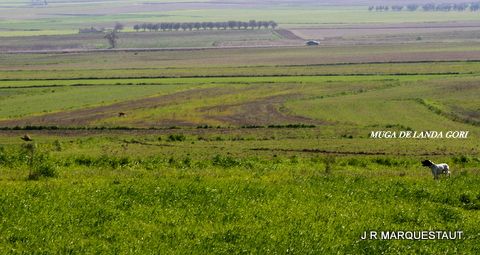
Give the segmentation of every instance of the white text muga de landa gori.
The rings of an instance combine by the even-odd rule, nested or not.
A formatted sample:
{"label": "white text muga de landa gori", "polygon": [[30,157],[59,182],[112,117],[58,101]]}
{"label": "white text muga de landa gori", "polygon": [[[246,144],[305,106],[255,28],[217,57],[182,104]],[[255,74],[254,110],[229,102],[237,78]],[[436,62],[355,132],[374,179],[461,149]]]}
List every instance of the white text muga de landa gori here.
{"label": "white text muga de landa gori", "polygon": [[411,131],[371,131],[370,138],[377,139],[440,139],[444,138],[449,139],[467,139],[469,135],[469,131],[449,131],[445,132],[441,131]]}

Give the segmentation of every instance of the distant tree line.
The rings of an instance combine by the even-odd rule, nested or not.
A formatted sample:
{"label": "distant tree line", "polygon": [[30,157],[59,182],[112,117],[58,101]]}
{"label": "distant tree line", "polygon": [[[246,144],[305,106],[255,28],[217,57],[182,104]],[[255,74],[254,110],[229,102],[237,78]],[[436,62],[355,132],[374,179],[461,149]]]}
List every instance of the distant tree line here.
{"label": "distant tree line", "polygon": [[397,5],[393,5],[391,6],[385,5],[369,6],[368,9],[370,11],[392,11],[396,12],[401,11],[428,11],[432,12],[435,11],[442,11],[446,12],[453,11],[468,11],[466,10],[475,11],[480,11],[480,2],[472,2],[470,3],[443,3],[437,4],[433,3],[419,4]]}
{"label": "distant tree line", "polygon": [[270,28],[274,29],[279,25],[274,21],[261,21],[251,20],[247,22],[237,21],[215,22],[187,22],[177,23],[173,22],[165,23],[149,23],[137,24],[133,26],[133,29],[138,32],[139,31],[162,31],[197,30],[204,29],[202,30],[211,29],[223,30],[230,29],[259,29],[263,28],[266,29]]}
{"label": "distant tree line", "polygon": [[34,6],[47,6],[48,4],[47,0],[31,0],[31,5]]}

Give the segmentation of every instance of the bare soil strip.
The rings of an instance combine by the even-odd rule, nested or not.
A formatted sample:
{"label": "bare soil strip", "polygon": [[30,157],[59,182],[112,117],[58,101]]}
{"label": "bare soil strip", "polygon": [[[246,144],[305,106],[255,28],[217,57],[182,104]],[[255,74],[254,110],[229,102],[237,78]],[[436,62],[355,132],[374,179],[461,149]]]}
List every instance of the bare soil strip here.
{"label": "bare soil strip", "polygon": [[318,149],[286,149],[266,148],[253,148],[252,151],[268,151],[291,152],[314,153],[324,154],[339,155],[374,155],[372,156],[379,155],[386,155],[409,156],[438,156],[443,155],[449,156],[458,155],[455,153],[450,153],[446,152],[438,153],[440,152],[422,153],[394,153],[378,152],[356,151],[334,151]]}
{"label": "bare soil strip", "polygon": [[[326,124],[325,122],[312,119],[301,116],[290,115],[279,110],[286,100],[304,97],[300,94],[286,94],[288,95],[283,95],[268,97],[253,101],[243,103],[201,108],[199,111],[208,113],[207,117],[211,119],[216,120],[238,126],[258,125],[283,124],[293,124],[297,123],[308,124]],[[233,112],[235,114],[225,115],[209,115],[208,112],[226,112],[224,111]]]}
{"label": "bare soil strip", "polygon": [[213,47],[184,47],[162,48],[129,48],[107,49],[74,49],[52,50],[30,50],[8,51],[0,51],[0,53],[9,54],[54,54],[77,53],[88,53],[92,52],[96,53],[105,52],[141,52],[176,51],[184,51],[201,50],[224,49],[231,49],[254,48],[266,48],[289,47],[298,47],[298,45],[242,45],[240,46],[235,46]]}
{"label": "bare soil strip", "polygon": [[[96,121],[103,119],[118,117],[119,113],[129,113],[139,109],[155,108],[170,105],[174,103],[178,104],[195,98],[196,99],[204,97],[214,97],[232,93],[232,90],[228,88],[211,88],[207,89],[194,89],[167,95],[140,99],[117,103],[105,106],[54,113],[12,120],[8,120],[0,121],[0,126],[4,127],[41,126],[75,127],[90,126]],[[208,119],[219,121],[228,125],[242,126],[257,125],[261,126],[275,124],[310,124],[319,125],[326,124],[325,122],[300,116],[291,115],[280,110],[283,104],[286,100],[304,97],[300,94],[289,94],[285,95],[273,96],[260,99],[237,104],[223,105],[218,105],[210,107],[205,107],[197,109],[198,112]],[[184,120],[168,119],[142,120],[138,122],[133,122],[127,123],[136,127],[166,127],[173,126],[190,127],[195,126],[199,123],[191,123]],[[233,114],[221,115],[224,111],[233,112]]]}
{"label": "bare soil strip", "polygon": [[292,31],[285,29],[279,29],[275,31],[278,34],[282,37],[286,39],[297,40],[304,40],[304,38],[300,37],[292,32]]}
{"label": "bare soil strip", "polygon": [[[119,112],[129,112],[138,109],[152,108],[164,106],[189,100],[194,97],[198,98],[203,96],[207,97],[216,96],[224,94],[228,94],[231,90],[219,88],[209,88],[207,89],[193,89],[168,95],[145,98],[123,102],[92,108],[47,114],[39,116],[30,117],[14,120],[10,120],[0,121],[0,126],[6,127],[25,126],[86,126],[97,120],[118,116]],[[173,126],[177,124],[183,125],[190,124],[185,122],[177,123],[173,121],[165,121],[165,125]]]}

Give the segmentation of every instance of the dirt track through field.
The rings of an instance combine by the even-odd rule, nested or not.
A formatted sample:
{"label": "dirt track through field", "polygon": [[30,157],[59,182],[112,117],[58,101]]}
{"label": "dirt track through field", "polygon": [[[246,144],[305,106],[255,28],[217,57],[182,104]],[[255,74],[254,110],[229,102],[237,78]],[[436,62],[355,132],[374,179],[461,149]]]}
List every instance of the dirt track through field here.
{"label": "dirt track through field", "polygon": [[[199,111],[207,113],[207,118],[216,120],[238,126],[259,125],[284,124],[294,124],[298,123],[307,124],[324,124],[326,123],[316,120],[315,120],[301,116],[290,115],[280,110],[284,102],[290,99],[301,98],[302,94],[289,94],[283,95],[269,97],[243,103],[201,108]],[[216,113],[221,112],[235,112],[232,114],[224,115],[208,114],[212,112]]]}
{"label": "dirt track through field", "polygon": [[[121,112],[125,112],[128,116],[129,112],[139,109],[152,108],[164,106],[174,103],[180,103],[189,100],[194,97],[196,98],[217,96],[230,93],[230,90],[225,88],[209,88],[207,89],[193,89],[166,95],[140,99],[117,103],[110,105],[78,110],[54,113],[15,120],[0,121],[0,126],[10,127],[19,126],[86,126],[97,120],[108,118],[115,117]],[[189,123],[182,122],[176,123],[172,121],[166,121],[165,125],[188,125]]]}
{"label": "dirt track through field", "polygon": [[[134,115],[137,110],[158,108],[204,98],[210,98],[235,93],[233,89],[228,87],[218,88],[194,89],[161,96],[158,96],[127,101],[104,106],[53,113],[43,115],[11,120],[0,121],[0,126],[4,127],[27,126],[45,126],[74,127],[91,126],[97,121],[116,117],[120,119],[119,113],[125,113],[127,119],[130,114]],[[284,101],[304,97],[300,94],[286,94],[257,99],[235,104],[225,104],[199,108],[196,113],[204,118],[222,122],[228,125],[240,126],[255,125],[288,124],[325,124],[324,122],[300,116],[290,115],[286,110],[281,111]],[[142,127],[167,127],[174,126],[191,127],[199,124],[180,119],[167,119],[156,119],[127,122],[130,125]],[[254,90],[248,93],[255,93]],[[245,88],[248,90],[255,88]]]}
{"label": "dirt track through field", "polygon": [[305,39],[298,36],[289,30],[285,29],[279,29],[275,31],[281,36],[286,39],[297,40],[303,40]]}
{"label": "dirt track through field", "polygon": [[253,148],[252,151],[268,151],[273,152],[271,151],[286,152],[291,152],[310,153],[332,155],[375,155],[379,156],[384,155],[409,156],[443,156],[448,155],[452,156],[458,154],[451,152],[440,152],[416,153],[395,153],[379,151],[375,152],[376,151],[337,151],[333,150],[313,149],[290,149],[268,148]]}

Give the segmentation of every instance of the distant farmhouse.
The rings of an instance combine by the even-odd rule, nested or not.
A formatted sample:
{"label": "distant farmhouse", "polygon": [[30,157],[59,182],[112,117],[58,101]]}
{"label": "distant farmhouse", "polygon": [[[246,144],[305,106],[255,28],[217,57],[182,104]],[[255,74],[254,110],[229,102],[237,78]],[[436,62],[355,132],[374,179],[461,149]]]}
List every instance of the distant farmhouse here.
{"label": "distant farmhouse", "polygon": [[320,42],[318,41],[312,40],[310,40],[306,42],[306,45],[309,46],[316,46],[320,45]]}

